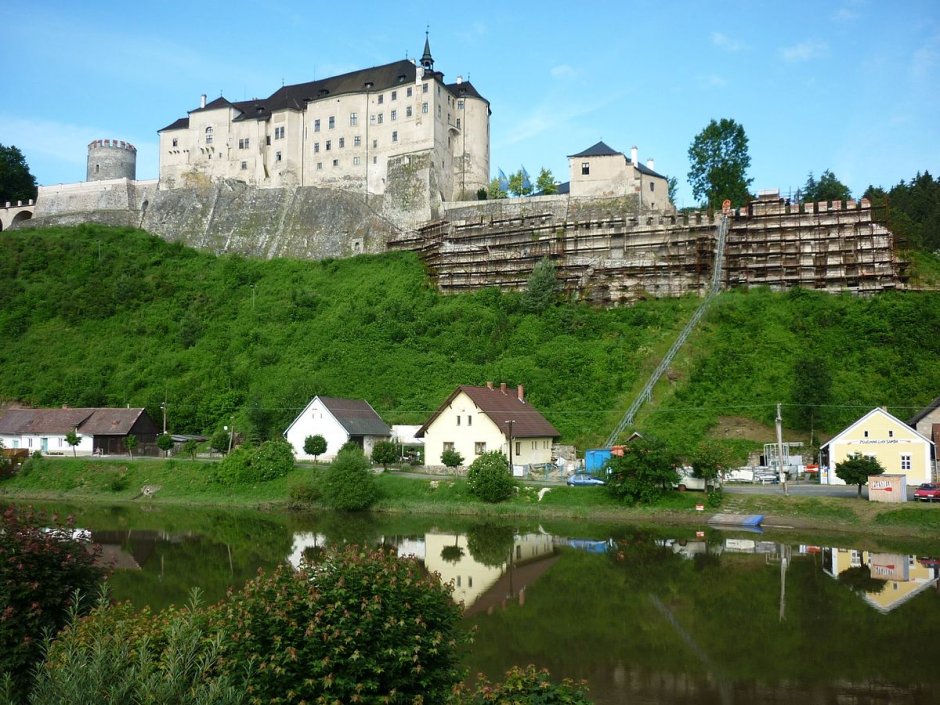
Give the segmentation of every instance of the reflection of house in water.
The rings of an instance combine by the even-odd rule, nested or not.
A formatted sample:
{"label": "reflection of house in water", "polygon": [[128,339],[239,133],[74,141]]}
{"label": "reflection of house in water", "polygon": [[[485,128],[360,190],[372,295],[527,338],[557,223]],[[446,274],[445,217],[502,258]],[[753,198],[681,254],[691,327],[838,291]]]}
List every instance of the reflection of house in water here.
{"label": "reflection of house in water", "polygon": [[867,566],[872,579],[885,582],[883,588],[878,591],[866,591],[862,596],[869,604],[880,612],[887,613],[938,582],[940,578],[940,567],[932,561],[920,560],[915,556],[872,552],[838,548],[823,549],[824,566],[825,572],[835,578],[849,569]]}
{"label": "reflection of house in water", "polygon": [[[512,548],[507,554],[505,562],[498,566],[486,565],[474,559],[469,550],[466,535],[427,533],[425,537],[424,563],[428,570],[439,573],[444,582],[451,582],[454,586],[454,600],[463,603],[466,614],[470,615],[490,610],[499,605],[504,605],[508,599],[517,599],[524,605],[525,589],[542,575],[556,560],[552,536],[548,534],[524,534],[515,536]],[[444,559],[448,547],[456,547],[459,551],[450,552],[451,560]]]}
{"label": "reflection of house in water", "polygon": [[172,535],[166,532],[153,530],[128,530],[124,531],[91,531],[91,541],[100,547],[101,551],[100,563],[118,570],[141,570],[142,566],[149,560],[156,550],[158,543],[181,543],[184,539],[184,535]]}

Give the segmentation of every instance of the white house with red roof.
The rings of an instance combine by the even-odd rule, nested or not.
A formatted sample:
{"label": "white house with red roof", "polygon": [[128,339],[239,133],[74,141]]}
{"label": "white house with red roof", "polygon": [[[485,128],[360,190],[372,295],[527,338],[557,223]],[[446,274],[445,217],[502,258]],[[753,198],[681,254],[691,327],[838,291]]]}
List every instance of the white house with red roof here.
{"label": "white house with red roof", "polygon": [[525,398],[523,385],[511,390],[505,383],[496,387],[489,381],[485,387],[459,385],[417,432],[416,436],[424,439],[426,465],[442,465],[441,454],[448,449],[458,451],[467,466],[482,453],[495,450],[512,457],[512,466],[551,463],[553,444],[561,434]]}

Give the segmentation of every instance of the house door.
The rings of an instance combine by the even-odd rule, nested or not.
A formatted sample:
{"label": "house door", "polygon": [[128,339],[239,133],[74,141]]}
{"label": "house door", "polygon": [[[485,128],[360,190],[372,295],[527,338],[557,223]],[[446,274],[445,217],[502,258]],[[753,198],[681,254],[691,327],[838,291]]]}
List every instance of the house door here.
{"label": "house door", "polygon": [[48,452],[48,438],[46,437],[42,437],[41,440],[41,450],[44,454]]}

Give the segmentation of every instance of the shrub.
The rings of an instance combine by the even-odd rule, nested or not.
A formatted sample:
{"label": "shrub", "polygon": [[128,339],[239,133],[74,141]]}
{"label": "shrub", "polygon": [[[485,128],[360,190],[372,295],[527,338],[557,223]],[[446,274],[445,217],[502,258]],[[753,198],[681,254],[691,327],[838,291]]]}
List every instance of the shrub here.
{"label": "shrub", "polygon": [[430,576],[415,559],[399,559],[392,554],[349,547],[340,551],[328,551],[317,565],[304,565],[298,573],[287,566],[279,566],[272,574],[259,576],[215,610],[210,620],[222,632],[223,671],[235,676],[249,660],[255,664],[249,687],[254,701],[274,703],[356,702],[443,703],[460,677],[458,646],[465,640],[460,630],[461,611],[451,598],[451,587]]}
{"label": "shrub", "polygon": [[159,449],[164,452],[164,457],[166,457],[169,450],[173,448],[174,444],[173,438],[169,433],[164,433],[157,437],[156,442]]}
{"label": "shrub", "polygon": [[499,451],[489,451],[478,456],[469,467],[467,479],[469,491],[476,497],[486,502],[493,503],[500,502],[512,496],[516,485],[510,473],[508,462],[505,456]]}
{"label": "shrub", "polygon": [[492,684],[482,675],[478,679],[475,691],[466,691],[461,687],[454,699],[454,705],[489,705],[493,704],[532,705],[592,705],[587,696],[587,687],[583,682],[577,683],[567,678],[559,684],[551,681],[549,672],[545,670],[538,671],[534,666],[530,665],[524,669],[516,667],[507,672],[504,682]]}
{"label": "shrub", "polygon": [[304,441],[304,453],[308,455],[313,455],[316,463],[317,457],[327,451],[327,442],[322,435],[317,434],[315,435],[307,436]]}
{"label": "shrub", "polygon": [[374,446],[371,455],[372,462],[383,465],[383,470],[387,470],[390,463],[396,462],[399,458],[399,453],[397,444],[391,441],[379,441]]}
{"label": "shrub", "polygon": [[73,522],[59,523],[56,517],[11,506],[4,511],[0,528],[0,625],[0,671],[12,674],[21,687],[30,668],[41,655],[42,640],[47,630],[55,633],[66,624],[70,607],[78,614],[91,609],[94,595],[106,572],[95,564],[100,549],[89,550],[89,546],[73,537]]}
{"label": "shrub", "polygon": [[289,497],[292,504],[301,505],[310,505],[320,500],[323,495],[322,491],[318,485],[312,481],[303,481],[291,486],[289,490]]}
{"label": "shrub", "polygon": [[672,485],[679,481],[679,475],[675,468],[678,461],[674,454],[661,443],[657,441],[641,438],[632,442],[626,449],[623,456],[614,456],[607,462],[608,478],[607,491],[615,497],[628,503],[652,503],[672,489]]}
{"label": "shrub", "polygon": [[214,478],[220,482],[230,484],[246,484],[269,481],[285,476],[294,468],[293,448],[284,440],[265,441],[257,448],[240,446],[227,455],[214,469]]}
{"label": "shrub", "polygon": [[224,455],[229,449],[231,443],[230,432],[223,430],[219,430],[211,436],[209,443],[211,449]]}
{"label": "shrub", "polygon": [[463,464],[464,459],[460,453],[453,449],[445,449],[441,454],[441,463],[449,468],[455,468]]}
{"label": "shrub", "polygon": [[370,466],[362,451],[355,446],[350,448],[344,447],[326,472],[323,489],[324,498],[327,504],[336,509],[351,511],[357,511],[369,508],[378,499],[378,488]]}

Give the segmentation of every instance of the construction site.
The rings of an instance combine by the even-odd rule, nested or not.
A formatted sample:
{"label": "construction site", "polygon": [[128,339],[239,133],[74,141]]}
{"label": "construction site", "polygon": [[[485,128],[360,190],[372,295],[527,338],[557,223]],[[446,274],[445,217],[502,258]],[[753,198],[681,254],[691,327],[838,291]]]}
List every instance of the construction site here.
{"label": "construction site", "polygon": [[[796,286],[830,292],[872,293],[905,286],[905,264],[898,259],[893,234],[880,222],[867,199],[813,203],[790,203],[774,192],[764,194],[744,208],[717,213],[695,212],[675,214],[644,213],[640,216],[626,203],[597,203],[587,207],[558,209],[549,199],[514,212],[490,203],[460,210],[389,242],[389,249],[418,251],[441,292],[454,293],[494,287],[511,290],[524,289],[535,264],[545,256],[553,262],[561,288],[572,296],[602,306],[625,304],[645,298],[706,294],[714,284],[719,289],[744,286],[767,286],[780,290]],[[727,239],[719,248],[719,227],[726,221]]]}

